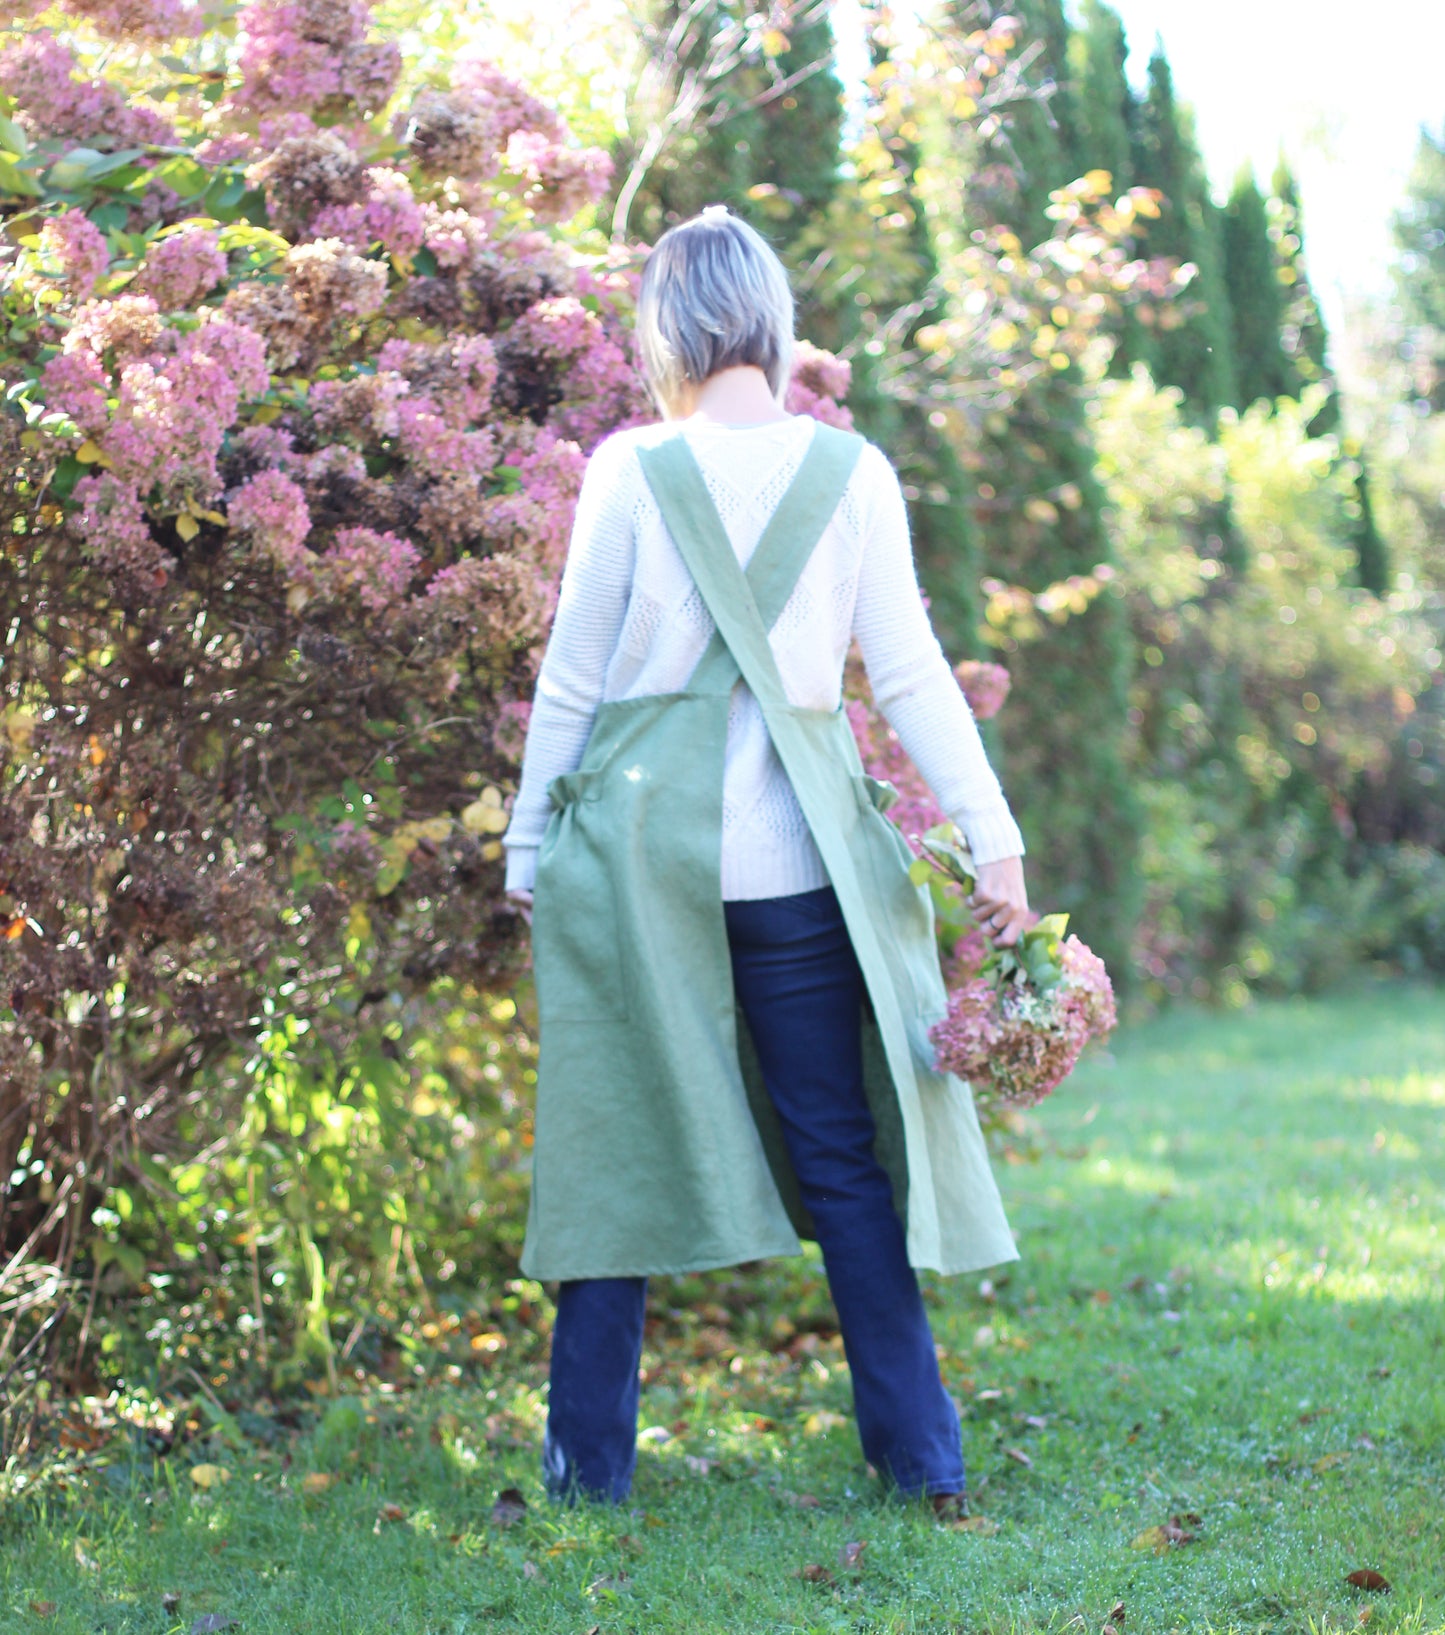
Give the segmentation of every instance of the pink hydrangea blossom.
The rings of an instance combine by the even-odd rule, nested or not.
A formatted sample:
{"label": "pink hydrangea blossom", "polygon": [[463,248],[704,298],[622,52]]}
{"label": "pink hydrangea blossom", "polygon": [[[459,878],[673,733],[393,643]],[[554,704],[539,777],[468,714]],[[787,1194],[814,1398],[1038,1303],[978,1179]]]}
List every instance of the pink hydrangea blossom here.
{"label": "pink hydrangea blossom", "polygon": [[163,310],[174,311],[195,305],[226,276],[227,258],[219,248],[215,231],[188,224],[153,241],[147,251],[144,263],[131,288],[149,294]]}
{"label": "pink hydrangea blossom", "polygon": [[1007,698],[1011,684],[1009,672],[1004,666],[986,661],[964,660],[954,667],[954,673],[977,720],[987,720],[997,715]]}
{"label": "pink hydrangea blossom", "polygon": [[367,171],[367,196],[360,202],[330,205],[316,214],[309,230],[318,237],[335,237],[362,251],[377,242],[391,255],[410,256],[423,246],[426,218],[422,205],[416,200],[406,175],[387,167],[374,167]]}
{"label": "pink hydrangea blossom", "polygon": [[598,148],[576,150],[535,130],[514,131],[507,143],[504,165],[507,171],[520,176],[526,185],[524,201],[540,220],[564,222],[602,197],[611,179],[614,165],[608,153]]}
{"label": "pink hydrangea blossom", "polygon": [[104,428],[108,420],[107,392],[109,380],[99,358],[89,349],[58,353],[44,367],[42,379],[47,406],[70,416],[83,433],[93,434]]}
{"label": "pink hydrangea blossom", "polygon": [[377,372],[394,371],[421,388],[436,402],[448,423],[462,428],[483,419],[489,409],[498,369],[493,344],[485,334],[461,336],[439,346],[398,338],[386,340],[377,356]]}
{"label": "pink hydrangea blossom", "polygon": [[315,557],[305,544],[311,528],[311,517],[303,490],[291,478],[276,470],[263,470],[250,477],[228,497],[227,515],[231,528],[247,535],[273,560],[286,578],[294,580],[305,577]]}
{"label": "pink hydrangea blossom", "polygon": [[96,284],[106,273],[109,263],[109,250],[103,234],[80,210],[67,209],[56,215],[47,218],[40,233],[40,251],[43,259],[58,266],[73,298],[79,301],[90,295]]}
{"label": "pink hydrangea blossom", "polygon": [[399,444],[409,463],[421,471],[437,477],[456,475],[480,479],[489,473],[497,463],[496,439],[489,430],[465,431],[453,426],[430,399],[423,397],[405,397],[397,405]]}
{"label": "pink hydrangea blossom", "polygon": [[512,701],[500,705],[492,736],[493,744],[499,754],[515,764],[521,765],[532,707],[529,701]]}
{"label": "pink hydrangea blossom", "polygon": [[809,415],[822,422],[846,430],[853,429],[853,415],[841,402],[848,392],[851,381],[851,364],[808,342],[801,340],[795,343],[793,365],[784,404],[789,413]]}
{"label": "pink hydrangea blossom", "polygon": [[362,526],[338,530],[331,546],[317,563],[317,580],[325,591],[334,596],[352,593],[372,613],[383,613],[402,599],[421,562],[421,554],[414,545],[390,532],[379,532]]}
{"label": "pink hydrangea blossom", "polygon": [[103,134],[126,146],[175,143],[176,129],[149,105],[128,105],[121,89],[104,81],[76,77],[79,63],[71,51],[50,32],[43,30],[23,35],[0,49],[0,83],[14,100],[16,121],[40,138],[60,138],[83,142]]}
{"label": "pink hydrangea blossom", "polygon": [[242,9],[239,61],[242,85],[227,101],[229,111],[254,116],[284,110],[312,110],[328,104],[350,104],[363,115],[378,111],[390,97],[401,69],[400,48],[393,42],[367,43],[366,36],[372,23],[371,6],[364,0],[253,0]]}
{"label": "pink hydrangea blossom", "polygon": [[997,980],[987,968],[955,979],[948,995],[948,1015],[931,1030],[939,1069],[969,1080],[979,1100],[1015,1107],[1029,1107],[1050,1093],[1073,1069],[1089,1039],[1105,1037],[1117,1023],[1113,989],[1102,961],[1074,936],[1059,944],[1062,977],[1050,991],[1041,993],[1028,984]]}
{"label": "pink hydrangea blossom", "polygon": [[946,820],[933,795],[912,763],[896,734],[869,704],[856,697],[846,700],[845,709],[864,767],[870,775],[894,786],[900,796],[888,814],[915,852],[921,852],[919,836]]}
{"label": "pink hydrangea blossom", "polygon": [[111,473],[82,477],[73,490],[72,528],[85,543],[87,554],[127,598],[151,596],[164,585],[174,562],[152,536],[140,496],[135,487]]}

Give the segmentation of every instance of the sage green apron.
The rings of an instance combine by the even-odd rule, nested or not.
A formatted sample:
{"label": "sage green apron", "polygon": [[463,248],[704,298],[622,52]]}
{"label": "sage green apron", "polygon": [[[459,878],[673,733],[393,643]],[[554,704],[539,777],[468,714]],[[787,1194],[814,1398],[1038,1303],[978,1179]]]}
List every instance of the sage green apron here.
{"label": "sage green apron", "polygon": [[743,572],[682,434],[641,452],[643,470],[668,528],[718,629],[683,692],[603,703],[578,771],[553,780],[553,813],[539,851],[532,932],[540,1030],[533,1183],[522,1271],[543,1280],[689,1272],[797,1252],[809,1225],[733,990],[720,880],[723,777],[731,691],[741,677],[756,697],[839,899],[867,987],[865,1067],[880,1160],[890,1174],[913,1265],[952,1273],[1017,1258],[967,1086],[935,1071],[928,1030],[946,1011],[928,893],[908,880],[911,851],[884,812],[895,792],[865,775],[845,712],[798,708],[788,701],[767,636],[844,493],[862,439],[819,424],[801,467]]}

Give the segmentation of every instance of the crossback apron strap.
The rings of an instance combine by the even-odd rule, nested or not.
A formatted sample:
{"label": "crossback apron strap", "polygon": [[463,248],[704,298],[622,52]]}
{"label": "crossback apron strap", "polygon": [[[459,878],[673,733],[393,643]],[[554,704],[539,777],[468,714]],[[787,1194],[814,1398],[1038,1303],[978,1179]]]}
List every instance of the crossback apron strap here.
{"label": "crossback apron strap", "polygon": [[802,571],[840,502],[863,446],[862,437],[818,423],[799,470],[764,531],[744,574],[724,529],[693,454],[682,435],[639,453],[644,473],[673,538],[718,629],[690,679],[689,691],[729,691],[740,672],[759,699],[782,704],[787,701],[767,636],[787,602]]}

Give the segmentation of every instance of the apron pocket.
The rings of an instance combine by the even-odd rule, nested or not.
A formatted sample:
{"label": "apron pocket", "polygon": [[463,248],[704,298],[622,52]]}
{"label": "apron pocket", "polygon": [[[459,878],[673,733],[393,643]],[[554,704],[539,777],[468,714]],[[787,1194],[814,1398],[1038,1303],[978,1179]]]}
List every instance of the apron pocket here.
{"label": "apron pocket", "polygon": [[540,1014],[544,1022],[614,1022],[628,1019],[627,985],[622,962],[615,887],[610,866],[605,809],[594,805],[600,792],[597,773],[581,772],[557,777],[548,788],[555,810],[540,848],[535,889],[533,953]]}

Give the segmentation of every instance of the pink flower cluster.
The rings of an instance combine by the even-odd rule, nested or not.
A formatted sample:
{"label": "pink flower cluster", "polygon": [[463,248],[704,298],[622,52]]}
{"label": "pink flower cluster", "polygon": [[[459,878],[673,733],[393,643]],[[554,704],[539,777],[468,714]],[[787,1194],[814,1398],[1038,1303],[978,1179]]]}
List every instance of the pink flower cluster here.
{"label": "pink flower cluster", "polygon": [[89,21],[98,32],[109,37],[163,41],[194,34],[202,20],[201,8],[187,5],[186,0],[64,0],[63,10]]}
{"label": "pink flower cluster", "polygon": [[16,121],[39,138],[68,138],[80,143],[99,136],[113,137],[121,146],[175,143],[176,129],[149,105],[128,105],[120,88],[104,81],[75,77],[78,65],[74,54],[52,34],[44,30],[23,35],[0,49],[0,83],[14,100]]}
{"label": "pink flower cluster", "polygon": [[851,365],[824,350],[800,339],[795,345],[792,370],[784,404],[789,413],[809,415],[822,422],[846,430],[853,430],[852,412],[840,401],[847,395],[851,381]]}
{"label": "pink flower cluster", "polygon": [[516,131],[506,144],[505,169],[522,177],[527,187],[523,199],[540,221],[565,221],[603,196],[613,172],[613,161],[603,149],[573,149],[537,130]]}
{"label": "pink flower cluster", "polygon": [[421,562],[421,554],[413,544],[389,532],[379,532],[362,526],[337,531],[330,549],[316,561],[316,577],[321,590],[332,596],[355,595],[366,609],[376,614],[392,607],[403,598]]}
{"label": "pink flower cluster", "polygon": [[393,42],[367,43],[366,36],[372,22],[368,0],[253,0],[241,9],[240,87],[227,99],[226,110],[232,115],[262,116],[292,109],[310,115],[326,107],[349,104],[363,116],[378,111],[389,99],[401,70],[400,48]]}
{"label": "pink flower cluster", "polygon": [[376,242],[392,255],[410,256],[420,249],[425,238],[426,212],[414,195],[407,176],[390,167],[372,167],[366,171],[366,193],[362,201],[326,206],[311,221],[310,232],[317,237],[333,237],[364,251]]}
{"label": "pink flower cluster", "polygon": [[855,696],[847,700],[845,707],[864,767],[871,776],[890,783],[898,790],[899,798],[888,814],[915,852],[921,852],[918,837],[947,819],[894,732],[870,704]]}
{"label": "pink flower cluster", "polygon": [[311,528],[311,517],[303,489],[289,477],[278,470],[263,470],[252,475],[228,497],[228,522],[234,530],[249,535],[257,546],[274,561],[287,580],[303,580],[307,575],[314,556],[305,543]]}
{"label": "pink flower cluster", "polygon": [[986,661],[964,660],[954,667],[954,673],[977,720],[987,720],[996,716],[1006,700],[1010,691],[1011,679],[1008,671],[1004,666]]}
{"label": "pink flower cluster", "polygon": [[186,225],[175,231],[158,236],[148,248],[143,266],[131,287],[134,292],[148,294],[162,311],[175,311],[193,306],[218,285],[227,274],[227,258],[219,248],[216,233],[209,229]]}
{"label": "pink flower cluster", "polygon": [[[949,991],[947,1016],[931,1030],[939,1069],[970,1081],[977,1099],[1016,1108],[1030,1107],[1049,1094],[1072,1071],[1089,1040],[1106,1036],[1118,1021],[1112,987],[1102,961],[1072,935],[1059,944],[1062,977],[1048,993],[1040,993],[1028,984],[999,980],[987,970],[961,976]],[[965,965],[972,950],[955,950],[955,958]]]}
{"label": "pink flower cluster", "polygon": [[79,301],[89,296],[109,266],[109,250],[104,236],[81,211],[68,209],[46,219],[39,236],[42,258],[58,266],[73,298]]}

